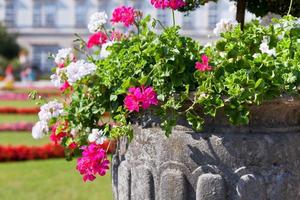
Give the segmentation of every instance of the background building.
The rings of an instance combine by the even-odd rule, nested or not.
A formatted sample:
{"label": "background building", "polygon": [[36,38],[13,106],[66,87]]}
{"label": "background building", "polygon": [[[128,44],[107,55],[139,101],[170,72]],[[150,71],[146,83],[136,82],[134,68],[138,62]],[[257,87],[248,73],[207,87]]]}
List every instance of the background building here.
{"label": "background building", "polygon": [[[171,10],[160,10],[156,9],[150,4],[150,0],[0,0],[0,21],[7,27],[9,32],[18,33],[18,43],[29,52],[29,60],[31,64],[39,67],[41,71],[45,72],[49,71],[53,65],[52,61],[48,59],[49,52],[56,53],[59,48],[71,47],[74,37],[74,33],[78,33],[87,39],[88,35],[87,24],[90,15],[95,12],[105,10],[110,16],[114,8],[120,5],[131,5],[154,17],[158,18],[164,24],[169,26],[172,22]],[[193,38],[205,43],[210,40],[214,40],[212,30],[220,19],[233,14],[228,11],[231,5],[227,0],[223,0],[218,3],[210,3],[191,13],[187,16],[177,11],[176,16],[177,24],[182,26],[182,33]]]}

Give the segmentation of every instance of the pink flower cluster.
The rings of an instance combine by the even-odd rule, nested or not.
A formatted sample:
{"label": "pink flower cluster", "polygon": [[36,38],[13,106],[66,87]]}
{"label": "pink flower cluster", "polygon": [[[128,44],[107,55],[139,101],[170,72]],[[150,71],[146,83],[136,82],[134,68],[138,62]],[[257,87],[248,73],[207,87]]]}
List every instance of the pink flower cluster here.
{"label": "pink flower cluster", "polygon": [[83,150],[82,157],[77,160],[77,165],[76,169],[83,175],[83,179],[85,182],[88,181],[93,181],[98,173],[100,176],[104,176],[109,168],[109,161],[107,158],[106,152],[105,151],[101,146],[94,143],[92,143],[88,145],[90,146],[83,146],[81,149]]}
{"label": "pink flower cluster", "polygon": [[134,8],[130,7],[122,6],[120,6],[113,11],[112,16],[111,22],[116,23],[122,23],[127,27],[134,24],[135,20],[135,12]]}
{"label": "pink flower cluster", "polygon": [[87,45],[88,48],[92,48],[94,46],[102,45],[106,43],[108,38],[106,34],[102,32],[98,32],[96,33],[95,33],[89,37],[89,39]]}
{"label": "pink flower cluster", "polygon": [[144,88],[144,86],[140,87],[133,88],[135,87],[133,87],[129,89],[129,93],[125,98],[124,103],[126,108],[130,111],[134,111],[139,112],[140,107],[144,108],[142,109],[147,109],[152,105],[157,105],[158,103],[157,95],[153,88],[152,87],[148,87]]}
{"label": "pink flower cluster", "polygon": [[110,40],[113,41],[120,41],[125,38],[125,35],[121,32],[117,30],[113,30],[111,33]]}
{"label": "pink flower cluster", "polygon": [[183,1],[185,0],[151,0],[151,4],[156,8],[159,9],[172,8],[170,9],[176,10],[186,5],[187,4]]}
{"label": "pink flower cluster", "polygon": [[56,144],[56,145],[61,142],[62,139],[66,136],[67,136],[67,134],[64,129],[65,129],[64,127],[62,131],[60,126],[59,128],[59,123],[58,123],[54,125],[53,124],[51,133],[50,138],[50,140]]}
{"label": "pink flower cluster", "polygon": [[212,69],[212,68],[209,64],[209,59],[206,55],[202,55],[202,63],[198,62],[196,62],[195,68],[200,71],[204,72],[207,71],[211,71]]}

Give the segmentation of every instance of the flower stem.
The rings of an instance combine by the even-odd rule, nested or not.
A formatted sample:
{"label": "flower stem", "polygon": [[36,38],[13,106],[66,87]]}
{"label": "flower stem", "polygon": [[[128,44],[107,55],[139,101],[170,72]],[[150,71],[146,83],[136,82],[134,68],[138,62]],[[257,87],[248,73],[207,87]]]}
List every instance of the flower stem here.
{"label": "flower stem", "polygon": [[109,143],[106,150],[106,153],[108,153],[111,143],[111,140],[109,140]]}
{"label": "flower stem", "polygon": [[135,21],[134,23],[137,28],[138,34],[139,36],[140,32],[140,27],[138,23],[138,22]]}
{"label": "flower stem", "polygon": [[155,18],[156,23],[157,21],[161,27],[165,30],[166,30],[166,27],[162,24],[160,20],[156,20]]}
{"label": "flower stem", "polygon": [[176,24],[175,19],[175,13],[173,9],[172,10],[172,14],[173,22],[173,26],[177,25]]}
{"label": "flower stem", "polygon": [[290,4],[289,9],[287,15],[289,15],[290,14],[293,2],[293,0],[290,0]]}

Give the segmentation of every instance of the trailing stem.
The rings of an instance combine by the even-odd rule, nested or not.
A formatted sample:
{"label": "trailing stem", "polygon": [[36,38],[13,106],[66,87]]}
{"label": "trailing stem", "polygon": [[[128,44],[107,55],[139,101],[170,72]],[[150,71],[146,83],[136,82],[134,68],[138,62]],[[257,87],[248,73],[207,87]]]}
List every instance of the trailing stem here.
{"label": "trailing stem", "polygon": [[290,14],[293,2],[293,0],[290,0],[290,4],[289,9],[287,15],[289,15]]}

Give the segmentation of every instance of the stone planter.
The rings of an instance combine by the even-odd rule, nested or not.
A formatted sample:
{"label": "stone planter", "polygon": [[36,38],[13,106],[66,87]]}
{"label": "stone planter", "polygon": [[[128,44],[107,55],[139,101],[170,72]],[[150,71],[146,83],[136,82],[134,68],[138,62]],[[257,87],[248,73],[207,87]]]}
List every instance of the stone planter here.
{"label": "stone planter", "polygon": [[[226,122],[225,117],[220,114],[213,120],[209,122],[206,131],[199,133],[194,132],[185,124],[176,126],[170,138],[166,138],[161,129],[155,125],[144,127],[137,123],[134,127],[135,133],[133,142],[129,143],[124,138],[119,141],[117,153],[114,155],[112,171],[113,175],[114,200],[223,200],[227,199],[232,200],[238,199],[247,200],[300,200],[300,101],[279,100],[270,102],[258,107],[251,107],[251,117],[249,125],[238,127],[231,126]],[[148,120],[149,124],[153,122]]]}

